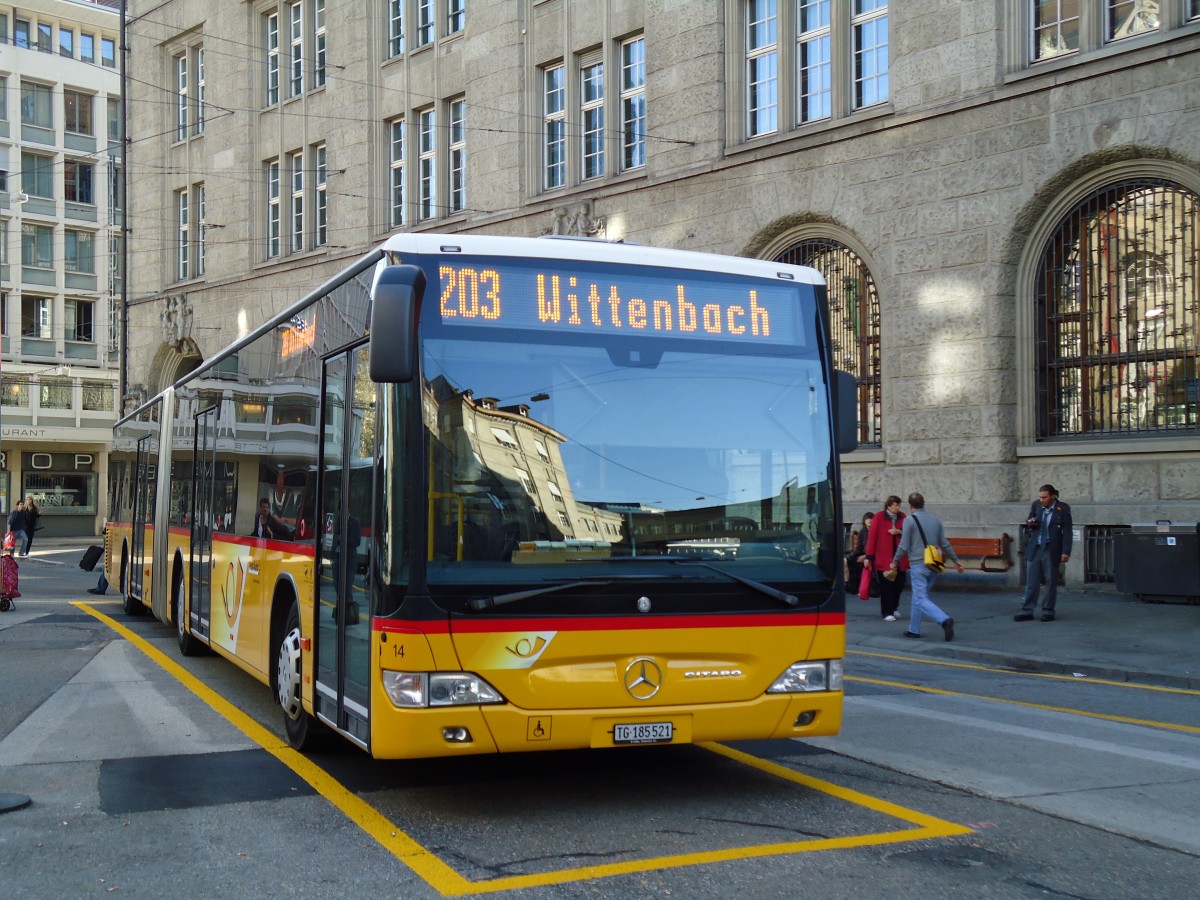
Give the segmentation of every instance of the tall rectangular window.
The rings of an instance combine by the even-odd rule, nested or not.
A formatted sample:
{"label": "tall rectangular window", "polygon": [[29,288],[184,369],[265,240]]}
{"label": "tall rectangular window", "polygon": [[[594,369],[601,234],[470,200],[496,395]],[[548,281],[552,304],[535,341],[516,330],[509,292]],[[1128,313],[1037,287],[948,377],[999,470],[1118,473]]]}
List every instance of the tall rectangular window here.
{"label": "tall rectangular window", "polygon": [[304,209],[305,189],[304,156],[303,151],[298,151],[288,155],[288,161],[291,196],[290,216],[291,220],[291,252],[301,252],[304,248]]}
{"label": "tall rectangular window", "polygon": [[1080,0],[1033,0],[1033,60],[1047,59],[1078,51],[1080,47]]}
{"label": "tall rectangular window", "polygon": [[7,92],[8,80],[6,75],[0,74],[0,120],[7,121],[9,117],[7,105]]}
{"label": "tall rectangular window", "polygon": [[94,165],[77,160],[67,159],[64,163],[64,198],[69,202],[84,204],[95,204],[93,179],[94,175]]}
{"label": "tall rectangular window", "polygon": [[434,0],[417,0],[417,46],[422,46],[433,43],[436,36],[436,23],[434,11]]}
{"label": "tall rectangular window", "polygon": [[44,128],[52,128],[54,124],[52,115],[53,103],[53,91],[51,87],[44,85],[22,81],[21,94],[22,124]]}
{"label": "tall rectangular window", "polygon": [[74,55],[74,33],[72,29],[59,26],[59,55],[73,59]]}
{"label": "tall rectangular window", "polygon": [[35,268],[50,269],[54,268],[53,242],[54,232],[53,226],[48,226],[24,223],[22,227],[22,265]]}
{"label": "tall rectangular window", "polygon": [[74,299],[67,299],[64,303],[64,338],[68,341],[95,343],[94,301]]}
{"label": "tall rectangular window", "polygon": [[389,127],[390,166],[389,179],[390,213],[389,219],[390,227],[397,227],[405,224],[406,220],[405,209],[405,119],[396,119],[388,123]]}
{"label": "tall rectangular window", "polygon": [[863,108],[886,102],[889,98],[889,61],[888,6],[886,0],[854,0],[852,20],[854,75],[854,108]]}
{"label": "tall rectangular window", "polygon": [[580,94],[583,129],[582,138],[582,177],[586,179],[599,177],[605,174],[605,148],[604,67],[601,61],[583,65],[580,71]]}
{"label": "tall rectangular window", "polygon": [[80,58],[83,62],[94,63],[95,59],[95,36],[81,31],[80,36]]}
{"label": "tall rectangular window", "polygon": [[22,151],[21,157],[22,173],[21,190],[28,195],[45,199],[51,199],[55,198],[54,189],[54,162],[52,157]]}
{"label": "tall rectangular window", "polygon": [[195,273],[197,277],[204,276],[206,269],[206,193],[204,184],[200,183],[194,186],[196,226],[196,250]]}
{"label": "tall rectangular window", "polygon": [[832,112],[831,39],[830,0],[800,0],[797,41],[798,109],[798,121],[807,122],[830,117]]}
{"label": "tall rectangular window", "polygon": [[275,258],[281,255],[281,202],[280,163],[277,159],[269,161],[266,165],[266,220],[267,242],[266,249],[268,258]]}
{"label": "tall rectangular window", "polygon": [[116,47],[114,38],[101,37],[101,64],[105,67],[112,68],[116,68]]}
{"label": "tall rectangular window", "polygon": [[418,218],[424,220],[434,217],[437,212],[437,190],[436,155],[437,151],[436,128],[436,112],[434,108],[429,108],[418,113],[418,151],[419,155]]}
{"label": "tall rectangular window", "polygon": [[120,98],[109,95],[107,99],[107,138],[110,143],[116,143],[121,141],[123,135],[122,122],[122,111]]}
{"label": "tall rectangular window", "polygon": [[279,58],[279,18],[277,13],[273,13],[264,17],[264,35],[266,58],[266,105],[276,105],[279,100],[280,60]]}
{"label": "tall rectangular window", "polygon": [[176,280],[182,281],[190,278],[190,217],[189,190],[185,188],[175,192],[176,204]]}
{"label": "tall rectangular window", "polygon": [[52,339],[52,298],[47,298],[23,296],[21,314],[21,336],[45,339]]}
{"label": "tall rectangular window", "polygon": [[326,42],[325,0],[313,0],[314,42],[315,55],[314,68],[314,84],[317,88],[326,84],[326,59],[327,55]]}
{"label": "tall rectangular window", "polygon": [[45,53],[54,53],[54,46],[52,30],[52,25],[47,22],[39,22],[37,27],[38,31],[38,50]]}
{"label": "tall rectangular window", "polygon": [[450,212],[464,211],[466,207],[466,104],[465,99],[459,98],[449,102],[449,156]]}
{"label": "tall rectangular window", "polygon": [[186,140],[188,133],[188,113],[189,101],[188,78],[188,58],[186,52],[174,58],[177,99],[176,141]]}
{"label": "tall rectangular window", "polygon": [[621,47],[622,72],[621,79],[622,137],[622,167],[627,170],[646,165],[647,125],[645,41],[642,36],[624,42]]}
{"label": "tall rectangular window", "polygon": [[462,31],[465,27],[466,5],[466,0],[447,0],[447,34],[454,34]]}
{"label": "tall rectangular window", "polygon": [[195,121],[194,134],[202,134],[205,128],[206,112],[205,56],[203,47],[195,49]]}
{"label": "tall rectangular window", "polygon": [[66,271],[76,273],[95,274],[95,263],[94,236],[91,232],[71,229],[64,229],[64,267]]}
{"label": "tall rectangular window", "polygon": [[289,63],[290,67],[289,96],[294,97],[300,95],[304,91],[303,18],[302,4],[297,2],[289,5]]}
{"label": "tall rectangular window", "polygon": [[18,18],[14,20],[14,45],[21,48],[30,48],[30,23],[29,21]]}
{"label": "tall rectangular window", "polygon": [[544,154],[543,167],[544,187],[548,189],[563,187],[566,182],[566,97],[565,67],[560,64],[545,68],[543,75]]}
{"label": "tall rectangular window", "polygon": [[748,0],[746,53],[748,94],[747,99],[748,133],[752,136],[774,133],[778,128],[778,52],[777,35],[778,25],[776,0]]}
{"label": "tall rectangular window", "polygon": [[316,163],[315,174],[315,231],[314,246],[325,246],[328,242],[328,205],[327,182],[328,175],[327,160],[327,150],[325,144],[319,144],[314,147],[314,155]]}
{"label": "tall rectangular window", "polygon": [[405,0],[388,0],[388,57],[400,56],[404,51],[404,6]]}
{"label": "tall rectangular window", "polygon": [[63,92],[64,118],[64,124],[66,132],[90,136],[94,136],[93,110],[94,100],[93,95],[70,89],[64,87]]}

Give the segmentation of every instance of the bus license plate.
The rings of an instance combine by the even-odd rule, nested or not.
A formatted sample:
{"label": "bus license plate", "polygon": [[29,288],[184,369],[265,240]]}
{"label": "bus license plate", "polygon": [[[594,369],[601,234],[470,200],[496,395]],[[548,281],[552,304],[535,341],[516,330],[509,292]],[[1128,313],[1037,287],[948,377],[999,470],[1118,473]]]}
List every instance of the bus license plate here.
{"label": "bus license plate", "polygon": [[613,739],[615,744],[629,744],[671,742],[673,733],[673,726],[671,722],[655,722],[649,723],[618,724],[614,725]]}

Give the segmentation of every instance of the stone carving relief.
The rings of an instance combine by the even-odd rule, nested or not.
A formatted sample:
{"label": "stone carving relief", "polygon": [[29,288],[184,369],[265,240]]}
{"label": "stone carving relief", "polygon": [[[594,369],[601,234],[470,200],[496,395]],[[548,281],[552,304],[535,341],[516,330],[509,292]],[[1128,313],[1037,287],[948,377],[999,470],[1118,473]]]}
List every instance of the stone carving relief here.
{"label": "stone carving relief", "polygon": [[593,201],[583,200],[575,203],[557,207],[553,210],[551,226],[543,234],[597,237],[603,237],[606,230],[606,221],[604,217],[595,215]]}
{"label": "stone carving relief", "polygon": [[186,341],[191,338],[193,319],[193,310],[185,295],[174,295],[166,298],[164,309],[161,315],[162,341],[172,347],[179,348]]}

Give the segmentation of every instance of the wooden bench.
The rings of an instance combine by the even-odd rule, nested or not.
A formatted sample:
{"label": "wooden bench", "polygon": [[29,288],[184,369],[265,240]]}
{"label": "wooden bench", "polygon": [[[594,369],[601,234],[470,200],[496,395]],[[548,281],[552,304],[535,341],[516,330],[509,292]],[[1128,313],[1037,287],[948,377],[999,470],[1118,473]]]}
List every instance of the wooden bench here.
{"label": "wooden bench", "polygon": [[1006,572],[1014,565],[1010,551],[1012,538],[1006,533],[998,538],[948,537],[960,559],[978,559],[978,566],[970,566],[985,572],[1000,573]]}

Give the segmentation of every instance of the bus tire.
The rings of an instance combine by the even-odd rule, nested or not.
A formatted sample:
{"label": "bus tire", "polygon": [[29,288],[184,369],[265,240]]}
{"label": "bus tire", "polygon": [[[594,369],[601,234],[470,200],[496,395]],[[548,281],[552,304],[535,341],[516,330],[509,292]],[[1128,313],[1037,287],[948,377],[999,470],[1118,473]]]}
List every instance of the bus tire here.
{"label": "bus tire", "polygon": [[139,601],[133,598],[130,594],[128,572],[128,564],[127,560],[123,559],[121,575],[121,586],[123,599],[122,606],[124,613],[130,616],[138,616],[142,615],[147,611],[145,606]]}
{"label": "bus tire", "polygon": [[315,746],[322,726],[304,710],[302,701],[303,665],[300,644],[301,638],[298,602],[293,601],[276,652],[276,698],[283,711],[286,736],[290,746],[297,750],[312,750]]}
{"label": "bus tire", "polygon": [[205,649],[202,643],[191,634],[186,617],[184,600],[183,581],[182,577],[176,577],[174,581],[172,605],[177,629],[177,641],[181,654],[185,657],[189,657],[201,655]]}

